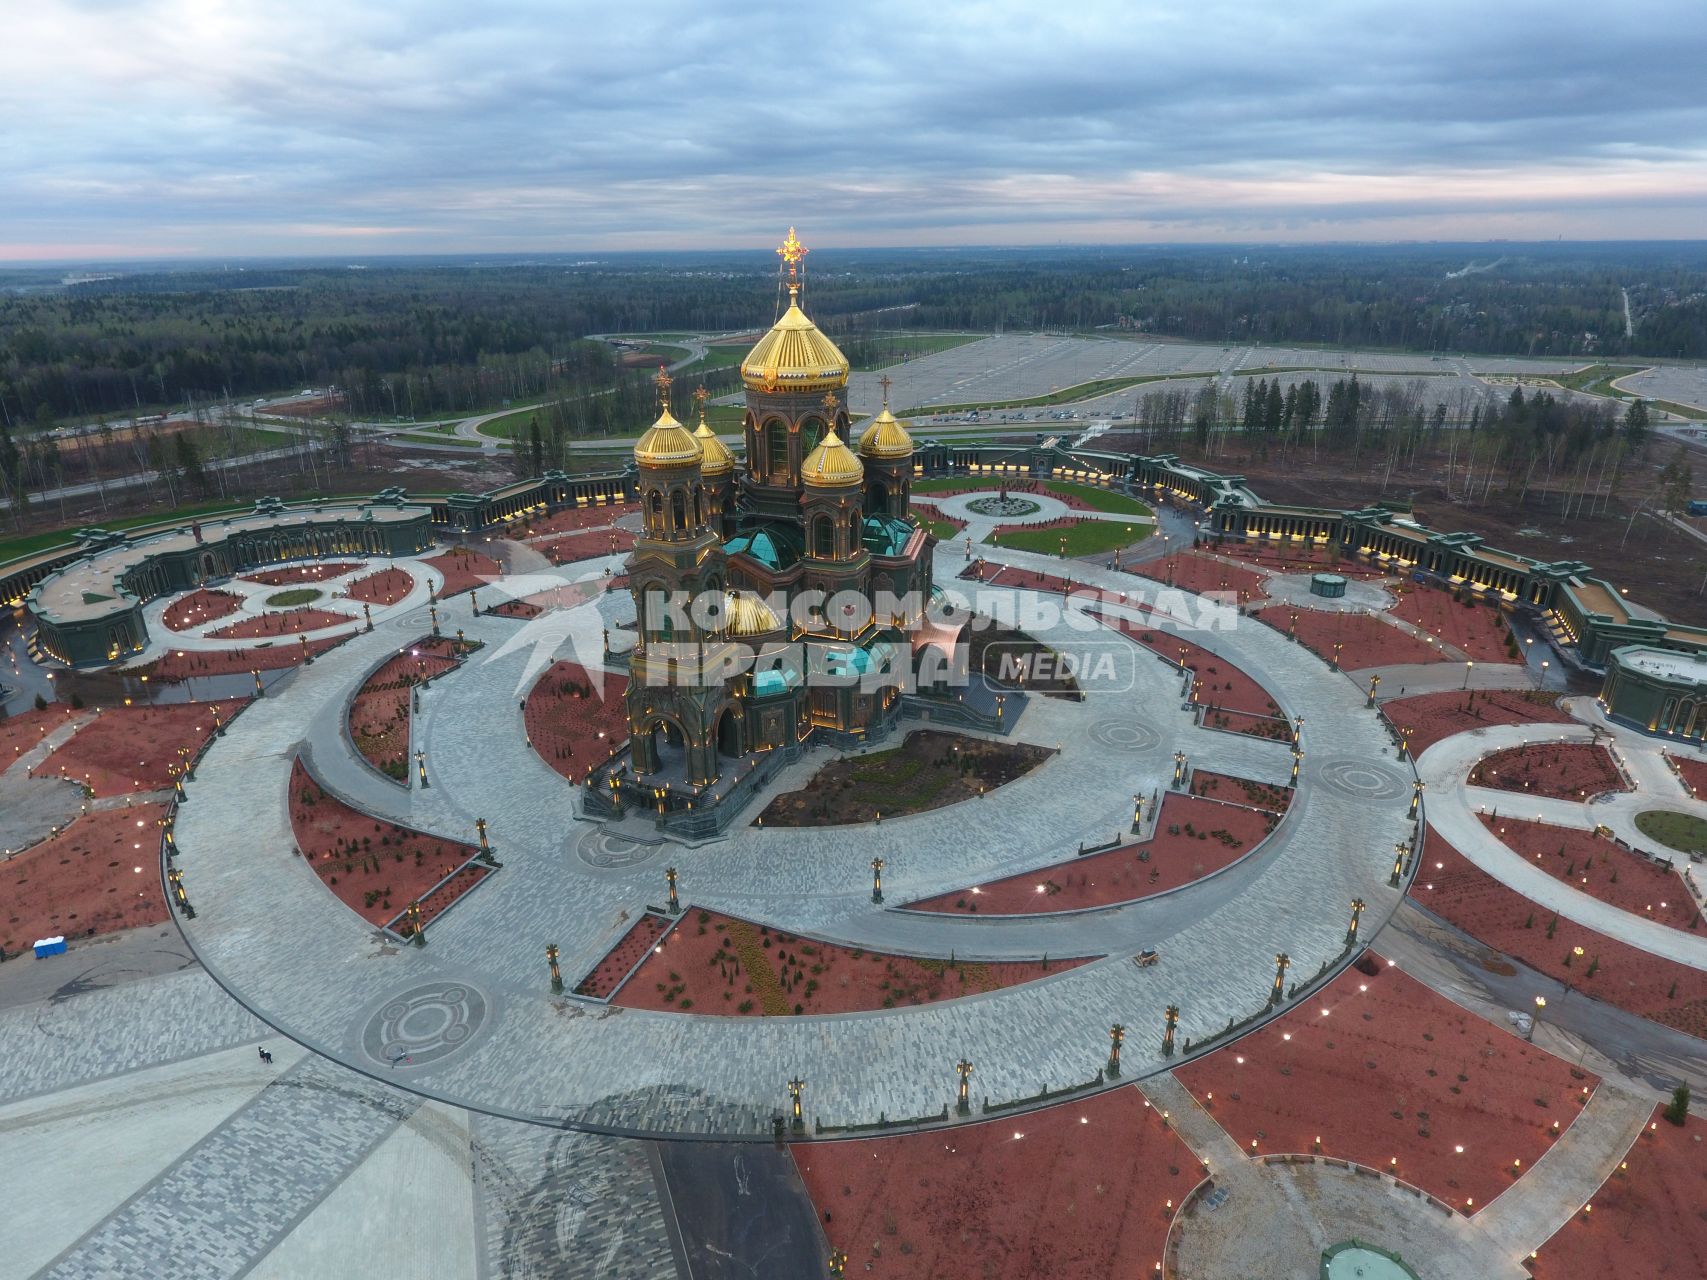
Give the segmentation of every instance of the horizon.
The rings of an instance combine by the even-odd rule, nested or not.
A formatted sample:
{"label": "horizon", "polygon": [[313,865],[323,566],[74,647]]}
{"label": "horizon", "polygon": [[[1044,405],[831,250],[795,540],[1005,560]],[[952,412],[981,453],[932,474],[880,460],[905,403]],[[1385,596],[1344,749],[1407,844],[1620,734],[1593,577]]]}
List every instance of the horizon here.
{"label": "horizon", "polygon": [[675,0],[624,16],[522,0],[476,14],[438,0],[374,7],[310,0],[285,8],[244,0],[209,9],[183,0],[42,0],[12,21],[13,71],[0,86],[0,108],[21,125],[0,142],[10,193],[0,224],[0,261],[23,263],[270,257],[764,250],[789,222],[822,229],[817,246],[1394,244],[1419,242],[1669,240],[1695,236],[1707,222],[1707,115],[1691,73],[1707,59],[1707,29],[1681,0],[1643,0],[1610,24],[1589,4],[1488,6],[1454,0],[1422,10],[1325,0],[1293,13],[1222,0],[1183,14],[1166,6],[1096,3],[1065,13],[1003,1],[938,5],[924,18],[900,3],[814,16],[808,41],[792,8],[763,0],[736,16]]}

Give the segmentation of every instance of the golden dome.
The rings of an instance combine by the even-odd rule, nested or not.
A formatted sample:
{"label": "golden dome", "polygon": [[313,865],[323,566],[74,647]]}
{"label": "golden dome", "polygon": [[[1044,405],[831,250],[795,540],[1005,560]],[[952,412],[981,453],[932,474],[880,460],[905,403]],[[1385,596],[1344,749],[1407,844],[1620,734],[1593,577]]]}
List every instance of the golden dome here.
{"label": "golden dome", "polygon": [[913,443],[904,425],[896,419],[886,405],[864,430],[859,441],[859,452],[862,457],[891,460],[909,457],[913,452]]}
{"label": "golden dome", "polygon": [[759,391],[804,391],[833,389],[846,385],[849,372],[848,360],[834,343],[819,330],[798,306],[798,286],[790,285],[790,305],[783,315],[752,349],[741,363],[741,373],[747,389]]}
{"label": "golden dome", "polygon": [[733,454],[708,426],[702,408],[699,423],[692,435],[701,451],[703,459],[702,472],[706,477],[728,474],[734,470],[735,462]]}
{"label": "golden dome", "polygon": [[809,454],[802,467],[802,480],[808,487],[838,487],[860,483],[863,479],[863,466],[857,456],[846,446],[833,428]]}
{"label": "golden dome", "polygon": [[634,449],[634,458],[641,467],[674,467],[698,463],[702,458],[700,447],[691,433],[673,417],[666,406],[655,423],[641,436]]}
{"label": "golden dome", "polygon": [[727,633],[733,637],[753,637],[780,631],[782,624],[776,613],[758,596],[748,593],[730,591],[725,594],[725,615]]}

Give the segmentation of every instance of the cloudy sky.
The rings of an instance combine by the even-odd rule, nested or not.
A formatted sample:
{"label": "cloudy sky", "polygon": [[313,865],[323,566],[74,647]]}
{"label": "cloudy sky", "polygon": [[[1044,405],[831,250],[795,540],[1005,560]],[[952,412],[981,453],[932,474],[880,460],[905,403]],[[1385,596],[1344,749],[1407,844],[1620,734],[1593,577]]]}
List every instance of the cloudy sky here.
{"label": "cloudy sky", "polygon": [[908,1],[585,4],[574,0],[15,0],[5,6],[0,106],[0,259],[450,252],[515,252],[767,246],[791,222],[816,246],[1529,238],[1697,238],[1707,234],[1707,26],[1700,0],[1415,0],[1027,2]]}

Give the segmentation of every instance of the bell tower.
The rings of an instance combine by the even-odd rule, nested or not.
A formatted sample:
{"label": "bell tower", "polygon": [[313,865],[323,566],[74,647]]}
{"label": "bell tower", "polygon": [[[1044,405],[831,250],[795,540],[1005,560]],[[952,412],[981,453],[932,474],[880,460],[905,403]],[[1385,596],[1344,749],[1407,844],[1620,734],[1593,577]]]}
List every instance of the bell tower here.
{"label": "bell tower", "polygon": [[723,619],[725,557],[720,538],[709,521],[701,445],[670,412],[670,376],[661,366],[657,378],[660,415],[634,448],[644,529],[627,562],[636,609],[636,644],[631,654],[627,707],[635,772],[643,777],[658,774],[696,786],[709,785],[719,776],[714,721],[727,694],[721,683],[707,686],[705,672],[717,669],[726,643]]}
{"label": "bell tower", "polygon": [[868,516],[904,519],[908,518],[912,472],[913,443],[904,425],[892,415],[889,405],[890,378],[886,374],[879,380],[883,393],[882,408],[860,436],[859,451],[865,474],[865,511]]}

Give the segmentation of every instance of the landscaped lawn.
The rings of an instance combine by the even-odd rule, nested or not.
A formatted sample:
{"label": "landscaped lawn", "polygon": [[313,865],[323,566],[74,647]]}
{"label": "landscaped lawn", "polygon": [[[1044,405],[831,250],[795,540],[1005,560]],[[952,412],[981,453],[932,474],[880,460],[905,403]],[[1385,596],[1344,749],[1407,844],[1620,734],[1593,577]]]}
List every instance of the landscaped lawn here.
{"label": "landscaped lawn", "polygon": [[1696,816],[1661,810],[1652,810],[1637,815],[1636,825],[1645,835],[1671,849],[1687,853],[1707,853],[1707,822]]}
{"label": "landscaped lawn", "polygon": [[1051,749],[1020,742],[999,742],[936,730],[910,731],[900,746],[879,752],[843,757],[822,767],[802,789],[775,796],[755,822],[758,826],[818,826],[868,822],[882,816],[896,817],[930,810],[976,797],[1029,773],[1055,752]]}
{"label": "landscaped lawn", "polygon": [[1049,495],[1065,500],[1075,500],[1084,507],[1093,510],[1147,517],[1153,517],[1153,510],[1144,503],[1121,493],[1092,486],[1067,482],[1049,481],[1042,486]]}
{"label": "landscaped lawn", "polygon": [[1154,525],[1127,525],[1118,521],[1088,519],[1064,528],[1024,529],[992,535],[990,541],[997,546],[1049,555],[1059,555],[1063,538],[1066,545],[1066,555],[1070,558],[1106,555],[1116,549],[1134,545],[1150,535]]}
{"label": "landscaped lawn", "polygon": [[291,589],[275,593],[266,597],[264,601],[266,606],[277,608],[289,608],[308,604],[321,598],[323,592],[316,588],[304,588]]}

